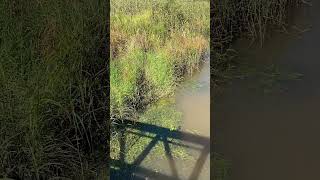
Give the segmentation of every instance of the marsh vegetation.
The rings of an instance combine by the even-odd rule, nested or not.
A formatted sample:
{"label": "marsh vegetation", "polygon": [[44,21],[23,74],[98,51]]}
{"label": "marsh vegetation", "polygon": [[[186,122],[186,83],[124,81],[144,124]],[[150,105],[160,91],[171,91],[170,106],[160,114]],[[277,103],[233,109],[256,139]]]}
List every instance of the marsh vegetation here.
{"label": "marsh vegetation", "polygon": [[[212,35],[211,70],[214,91],[224,83],[231,79],[230,72],[239,64],[233,59],[237,54],[230,46],[235,40],[241,37],[263,44],[270,30],[277,29],[285,31],[290,9],[298,4],[298,0],[222,0],[210,2],[206,0],[161,0],[157,1],[145,0],[111,0],[110,20],[107,15],[107,0],[83,1],[66,1],[40,0],[18,1],[2,0],[0,4],[0,178],[33,179],[67,178],[72,179],[97,179],[101,167],[105,167],[108,151],[108,134],[111,133],[111,158],[122,158],[125,153],[128,162],[132,162],[137,154],[145,149],[151,140],[132,135],[125,137],[126,144],[136,144],[124,152],[120,152],[121,132],[117,127],[125,120],[131,120],[168,129],[174,131],[179,129],[181,121],[181,113],[175,111],[171,98],[185,77],[192,75],[200,69],[202,58],[209,48],[209,36]],[[214,158],[215,179],[224,179],[229,173],[229,163],[217,154]],[[183,148],[171,146],[173,156],[183,159],[190,158]],[[106,26],[110,22],[110,57],[107,53],[106,42],[109,31]],[[157,145],[150,158],[161,155],[163,147]],[[213,27],[210,28],[210,7],[212,11]],[[109,91],[110,87],[110,102],[107,98]],[[109,107],[111,119],[108,118]]]}
{"label": "marsh vegetation", "polygon": [[211,29],[213,40],[212,44],[214,52],[212,53],[214,60],[212,61],[213,65],[212,71],[213,77],[212,79],[213,87],[218,87],[225,82],[229,82],[231,77],[229,73],[232,70],[237,66],[237,61],[236,63],[233,58],[237,56],[237,52],[233,49],[231,49],[231,45],[239,38],[244,38],[249,40],[253,43],[259,43],[261,47],[271,31],[278,30],[285,32],[290,15],[291,10],[299,4],[299,0],[281,0],[277,1],[273,0],[268,1],[266,0],[246,0],[242,1],[232,0],[222,0],[220,1],[214,1],[211,7],[213,12],[213,26]]}
{"label": "marsh vegetation", "polygon": [[108,107],[107,94],[107,56],[106,41],[107,5],[105,0],[83,1],[69,1],[37,0],[19,1],[1,0],[0,5],[0,178],[27,179],[51,179],[56,178],[79,179],[94,179],[98,173],[98,168],[106,159],[108,126],[106,118]]}

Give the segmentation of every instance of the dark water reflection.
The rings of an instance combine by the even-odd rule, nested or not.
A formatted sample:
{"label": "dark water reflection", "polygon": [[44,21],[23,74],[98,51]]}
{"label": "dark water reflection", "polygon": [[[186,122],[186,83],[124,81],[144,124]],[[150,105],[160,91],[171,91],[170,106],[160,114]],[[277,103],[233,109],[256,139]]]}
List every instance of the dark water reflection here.
{"label": "dark water reflection", "polygon": [[247,78],[235,80],[215,102],[214,117],[214,149],[224,155],[227,160],[232,160],[232,175],[231,180],[307,180],[320,179],[319,169],[320,165],[320,140],[320,110],[320,47],[318,43],[320,39],[320,2],[313,1],[313,7],[302,8],[296,12],[292,25],[305,29],[312,27],[310,31],[299,34],[292,29],[290,34],[281,34],[275,33],[266,43],[263,48],[246,46],[242,41],[236,45],[241,55],[241,60],[256,65],[257,69],[276,64],[279,68],[303,74],[301,80],[295,81],[281,81],[279,85],[287,90],[284,91],[274,91],[270,93],[264,93],[257,88],[253,89],[247,88],[251,85],[257,85],[257,78]]}

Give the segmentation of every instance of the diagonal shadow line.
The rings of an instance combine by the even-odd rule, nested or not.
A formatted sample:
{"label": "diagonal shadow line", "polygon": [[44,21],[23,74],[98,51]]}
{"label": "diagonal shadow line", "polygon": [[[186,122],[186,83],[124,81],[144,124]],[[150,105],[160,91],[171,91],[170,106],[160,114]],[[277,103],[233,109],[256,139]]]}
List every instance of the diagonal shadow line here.
{"label": "diagonal shadow line", "polygon": [[205,146],[201,153],[201,154],[194,167],[193,171],[190,176],[189,180],[194,180],[198,179],[199,175],[206,160],[208,155],[209,155],[210,151],[210,145],[206,145],[208,146]]}
{"label": "diagonal shadow line", "polygon": [[169,165],[172,171],[173,177],[179,179],[178,173],[177,170],[175,163],[175,162],[171,153],[171,150],[168,142],[167,137],[163,137],[163,142],[165,149],[166,155],[169,162]]}
{"label": "diagonal shadow line", "polygon": [[124,131],[120,131],[119,142],[120,140],[120,156],[119,160],[122,162],[125,162],[125,153],[126,149],[125,145],[126,145],[125,141],[126,141],[125,131],[123,130]]}
{"label": "diagonal shadow line", "polygon": [[140,164],[148,154],[151,150],[156,144],[160,139],[160,135],[157,135],[148,145],[144,150],[136,159],[136,160],[131,164],[135,166],[140,165]]}
{"label": "diagonal shadow line", "polygon": [[[199,151],[203,149],[202,147],[198,147],[185,144],[172,141],[168,140],[167,141],[168,143],[173,145],[182,147],[190,149],[199,150]],[[132,134],[138,136],[153,139],[151,138],[155,138],[154,137],[140,133],[134,132],[129,130],[125,131],[130,134]]]}
{"label": "diagonal shadow line", "polygon": [[[127,126],[128,129],[135,129],[140,131],[141,132],[149,132],[149,133],[161,135],[166,136],[170,138],[179,139],[183,141],[185,141],[202,145],[203,146],[204,146],[208,144],[210,140],[206,137],[201,136],[181,131],[175,130],[171,130],[167,128],[161,127],[155,125],[147,124],[140,122],[134,122],[130,120],[123,120],[124,123],[132,126]],[[132,125],[133,123],[133,127]]]}
{"label": "diagonal shadow line", "polygon": [[[210,153],[210,138],[205,137],[193,134],[186,132],[174,130],[170,130],[170,129],[140,122],[135,122],[128,120],[124,120],[122,125],[126,130],[126,132],[138,135],[138,136],[151,138],[152,140],[143,151],[136,159],[131,165],[124,163],[122,164],[131,167],[135,169],[139,169],[139,166],[155,145],[159,141],[163,141],[165,148],[169,146],[169,143],[173,143],[175,142],[168,141],[167,137],[168,138],[178,139],[182,141],[196,144],[200,145],[204,147],[201,152],[200,156],[197,161],[189,179],[194,180],[198,179],[207,157]],[[178,173],[173,171],[177,171],[175,166],[171,166],[174,175],[178,176]],[[151,133],[157,135],[154,137],[145,135],[146,132]],[[170,176],[170,178],[167,175],[165,179],[174,179],[177,180],[177,177]],[[173,162],[172,155],[169,148],[166,152],[171,157]],[[137,130],[142,133],[131,132],[129,129],[133,129]],[[190,147],[189,148],[200,150],[202,148]],[[145,171],[144,169],[141,173],[146,172],[151,173],[151,170]],[[155,171],[153,175],[158,174]],[[162,136],[167,138],[161,138]],[[188,146],[187,144],[183,146]],[[152,175],[148,177],[153,177]],[[134,169],[129,168],[132,170]],[[170,157],[169,160],[170,162]]]}

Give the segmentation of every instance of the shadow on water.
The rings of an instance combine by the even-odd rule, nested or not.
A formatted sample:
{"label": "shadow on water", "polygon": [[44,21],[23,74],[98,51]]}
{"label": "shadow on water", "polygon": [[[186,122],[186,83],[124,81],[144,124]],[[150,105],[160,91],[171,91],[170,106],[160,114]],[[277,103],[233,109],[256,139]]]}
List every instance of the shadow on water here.
{"label": "shadow on water", "polygon": [[[144,149],[136,158],[132,163],[127,163],[125,160],[125,153],[120,153],[119,159],[111,159],[111,179],[140,180],[144,179],[175,180],[181,179],[178,174],[178,169],[170,148],[170,144],[188,149],[196,150],[200,152],[200,155],[194,164],[194,166],[190,174],[188,179],[193,180],[197,180],[202,170],[206,160],[210,153],[210,139],[206,137],[201,136],[189,133],[170,129],[140,122],[135,122],[128,120],[124,120],[123,123],[119,124],[117,128],[121,129],[121,134],[119,139],[120,143],[120,152],[124,152],[127,147],[125,143],[124,137],[129,134],[133,134],[145,138],[150,138],[151,140],[147,146]],[[140,166],[142,162],[148,155],[157,143],[162,143],[164,147],[165,151],[165,158],[167,159],[171,171],[171,175],[166,174],[157,172],[151,169]],[[154,136],[148,135],[153,134]]]}

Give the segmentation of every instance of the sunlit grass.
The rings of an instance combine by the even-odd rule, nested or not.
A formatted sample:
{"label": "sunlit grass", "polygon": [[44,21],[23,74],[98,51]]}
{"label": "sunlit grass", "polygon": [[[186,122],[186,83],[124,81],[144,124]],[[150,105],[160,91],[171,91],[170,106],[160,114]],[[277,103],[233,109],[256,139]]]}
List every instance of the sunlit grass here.
{"label": "sunlit grass", "polygon": [[[182,1],[178,0],[144,1],[123,0],[117,1],[111,1],[111,61],[112,66],[111,69],[111,105],[112,109],[111,116],[116,119],[123,117],[123,114],[134,114],[134,111],[138,111],[140,107],[152,102],[163,97],[173,95],[177,83],[187,74],[191,74],[199,68],[201,56],[209,47],[209,18],[210,12],[209,1]],[[138,50],[142,55],[135,59],[125,60],[133,53]],[[131,79],[119,78],[119,72],[128,73],[122,76]],[[124,109],[128,112],[123,113]],[[136,71],[137,67],[140,70]]]}

